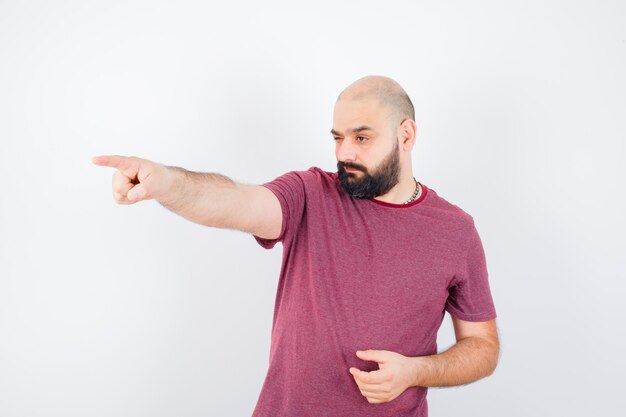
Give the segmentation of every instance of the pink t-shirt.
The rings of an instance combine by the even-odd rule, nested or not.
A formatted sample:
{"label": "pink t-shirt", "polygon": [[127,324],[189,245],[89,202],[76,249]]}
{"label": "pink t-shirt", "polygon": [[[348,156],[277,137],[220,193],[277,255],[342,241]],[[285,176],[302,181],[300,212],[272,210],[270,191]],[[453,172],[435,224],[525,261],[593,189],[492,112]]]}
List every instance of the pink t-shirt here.
{"label": "pink t-shirt", "polygon": [[465,321],[484,321],[497,318],[490,290],[483,247],[471,216],[422,184],[422,195],[415,201],[405,205],[353,198],[346,193],[338,182],[337,174],[312,167],[307,170],[289,172],[265,184],[279,199],[283,214],[282,230],[278,239],[270,240],[254,237],[264,248],[271,249],[278,241],[283,243],[283,256],[275,303],[268,371],[252,417],[400,417],[405,416],[424,417],[428,415],[427,388],[412,387],[390,402],[371,405],[361,393],[348,368],[353,367],[366,371],[378,369],[378,363],[359,359],[356,350],[389,350],[408,356],[423,356],[437,353],[437,333],[446,311]]}

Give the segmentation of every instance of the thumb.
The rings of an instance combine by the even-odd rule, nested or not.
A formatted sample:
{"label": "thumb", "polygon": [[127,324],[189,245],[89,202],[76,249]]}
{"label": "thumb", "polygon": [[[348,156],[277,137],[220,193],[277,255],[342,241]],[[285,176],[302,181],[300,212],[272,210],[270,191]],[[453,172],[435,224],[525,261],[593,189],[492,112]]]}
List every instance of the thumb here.
{"label": "thumb", "polygon": [[137,202],[142,200],[146,198],[148,195],[147,188],[146,190],[145,184],[141,183],[143,184],[138,184],[136,185],[128,191],[127,195],[127,199],[130,201]]}
{"label": "thumb", "polygon": [[367,350],[363,351],[357,351],[356,353],[359,358],[368,361],[375,361],[379,363],[383,363],[387,360],[386,359],[385,351],[375,350]]}

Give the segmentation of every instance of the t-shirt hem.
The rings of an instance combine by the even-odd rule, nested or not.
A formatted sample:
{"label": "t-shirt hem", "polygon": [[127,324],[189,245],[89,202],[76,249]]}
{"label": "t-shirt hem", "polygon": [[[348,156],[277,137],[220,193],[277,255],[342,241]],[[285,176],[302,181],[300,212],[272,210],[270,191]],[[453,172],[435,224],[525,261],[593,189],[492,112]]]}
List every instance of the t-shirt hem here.
{"label": "t-shirt hem", "polygon": [[452,308],[447,307],[446,310],[451,315],[462,320],[475,322],[492,320],[497,318],[497,313],[493,310],[488,312],[471,314],[461,312]]}
{"label": "t-shirt hem", "polygon": [[268,189],[276,196],[279,201],[281,207],[282,215],[281,231],[278,237],[274,239],[265,239],[253,234],[254,239],[265,249],[271,249],[278,243],[283,241],[284,237],[287,220],[287,216],[286,203],[281,193],[274,189],[274,187],[270,184],[266,183],[261,185],[262,186]]}

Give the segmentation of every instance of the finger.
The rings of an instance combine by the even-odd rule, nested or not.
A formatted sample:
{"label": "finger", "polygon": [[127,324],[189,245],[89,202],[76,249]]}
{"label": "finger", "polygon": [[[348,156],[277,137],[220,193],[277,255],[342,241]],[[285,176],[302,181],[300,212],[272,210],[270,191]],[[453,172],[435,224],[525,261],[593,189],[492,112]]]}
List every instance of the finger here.
{"label": "finger", "polygon": [[378,384],[359,384],[359,389],[363,392],[372,393],[370,394],[381,395],[388,394],[391,390],[390,386],[386,385]]}
{"label": "finger", "polygon": [[123,194],[118,192],[114,192],[114,198],[118,204],[131,204],[150,198],[144,186],[140,185],[135,185],[127,193]]}
{"label": "finger", "polygon": [[369,374],[370,382],[378,383],[382,383],[393,380],[393,375],[389,370],[383,369],[377,369],[379,370],[372,371],[367,374]]}
{"label": "finger", "polygon": [[385,383],[371,382],[365,382],[359,379],[355,378],[355,382],[356,382],[360,390],[365,391],[376,393],[385,393],[390,389],[390,385]]}
{"label": "finger", "polygon": [[115,171],[112,178],[112,185],[113,191],[118,193],[124,196],[126,196],[129,190],[133,187],[134,183],[131,178],[128,177],[119,171]]}
{"label": "finger", "polygon": [[134,167],[134,162],[132,157],[128,157],[117,155],[104,155],[100,156],[96,156],[92,158],[92,161],[95,165],[112,167],[121,170],[126,170],[130,168]]}
{"label": "finger", "polygon": [[381,369],[369,372],[359,370],[356,368],[350,368],[350,373],[362,383],[370,384],[374,384],[381,383],[387,381],[391,379],[391,375],[390,375],[383,371]]}
{"label": "finger", "polygon": [[114,198],[117,204],[125,205],[132,204],[135,202],[133,201],[129,201],[127,197],[118,193],[114,193]]}
{"label": "finger", "polygon": [[[142,174],[141,170],[142,160],[135,157],[121,157],[126,159],[119,164],[118,163],[117,170],[113,175],[114,183],[113,185],[116,190],[124,195],[133,185],[142,181]],[[146,178],[150,176],[150,170],[143,169],[143,176]]]}
{"label": "finger", "polygon": [[139,185],[136,185],[132,188],[130,190],[127,194],[127,199],[132,202],[135,202],[143,200],[149,197],[148,194],[146,187],[142,184],[137,184]]}
{"label": "finger", "polygon": [[361,389],[361,394],[365,397],[373,399],[381,400],[386,398],[387,393],[375,391],[365,390]]}
{"label": "finger", "polygon": [[135,187],[135,182],[119,171],[115,171],[113,174],[113,197],[118,204],[130,204],[135,203],[138,199],[132,199],[128,198],[129,191]]}
{"label": "finger", "polygon": [[368,378],[368,373],[364,371],[362,371],[357,368],[351,367],[350,369],[349,367],[349,371],[353,376],[357,382],[361,382],[363,383],[367,382]]}
{"label": "finger", "polygon": [[385,363],[388,358],[388,352],[383,350],[365,350],[363,351],[356,351],[356,356],[363,360],[370,361],[374,361],[380,363]]}
{"label": "finger", "polygon": [[369,403],[376,404],[386,402],[386,400],[377,398],[375,397],[366,397]]}
{"label": "finger", "polygon": [[119,171],[115,171],[112,177],[112,188],[113,196],[117,204],[132,204],[127,198],[127,193],[134,185],[129,178],[124,175]]}
{"label": "finger", "polygon": [[368,402],[373,403],[387,402],[387,397],[385,393],[376,392],[365,390],[360,390],[361,395],[366,398]]}

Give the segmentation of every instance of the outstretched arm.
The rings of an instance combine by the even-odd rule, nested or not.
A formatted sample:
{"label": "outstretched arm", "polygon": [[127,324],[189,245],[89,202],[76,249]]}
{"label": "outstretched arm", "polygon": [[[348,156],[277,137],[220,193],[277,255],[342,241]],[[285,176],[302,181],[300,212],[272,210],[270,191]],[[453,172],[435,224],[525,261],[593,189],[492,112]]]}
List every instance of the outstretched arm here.
{"label": "outstretched arm", "polygon": [[97,165],[115,168],[112,187],[115,201],[119,204],[133,204],[141,200],[155,199],[163,206],[193,222],[213,227],[237,229],[252,233],[262,238],[271,239],[278,237],[281,229],[282,215],[280,204],[276,196],[267,188],[257,185],[240,184],[223,175],[215,173],[204,173],[189,171],[179,167],[167,166],[141,158],[115,155],[93,157],[92,162]]}

